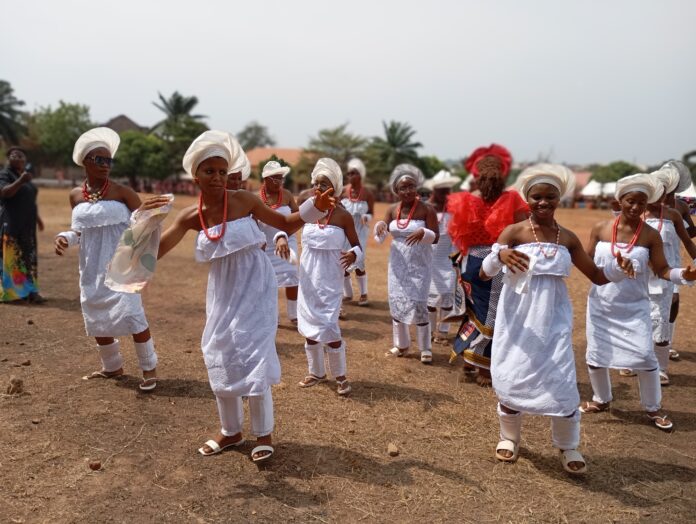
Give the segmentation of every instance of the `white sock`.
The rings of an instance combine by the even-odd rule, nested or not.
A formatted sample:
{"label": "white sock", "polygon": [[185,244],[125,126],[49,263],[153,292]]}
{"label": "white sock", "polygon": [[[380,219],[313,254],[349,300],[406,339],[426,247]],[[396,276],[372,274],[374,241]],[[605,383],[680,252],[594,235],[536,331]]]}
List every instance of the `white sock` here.
{"label": "white sock", "polygon": [[251,431],[252,435],[258,437],[269,435],[273,432],[274,426],[273,400],[270,386],[263,395],[257,396],[248,396]]}
{"label": "white sock", "polygon": [[216,396],[216,400],[221,424],[221,433],[226,436],[234,436],[242,431],[244,417],[243,414],[243,403],[241,397],[226,397]]}
{"label": "white sock", "polygon": [[500,440],[509,440],[513,442],[517,445],[519,445],[521,438],[521,432],[522,414],[519,412],[515,414],[508,414],[503,411],[498,403],[497,412],[499,416],[500,430]]}
{"label": "white sock", "polygon": [[358,275],[357,274],[356,279],[358,283],[359,289],[361,295],[367,295],[368,293],[368,285],[367,274],[363,274],[365,275]]}
{"label": "white sock", "polygon": [[433,311],[428,311],[430,326],[431,333],[435,333],[437,329],[438,319],[438,315],[437,310]]}
{"label": "white sock", "polygon": [[106,345],[98,345],[98,350],[102,365],[103,370],[107,372],[113,372],[122,368],[124,363],[120,350],[120,342],[116,339],[113,343]]}
{"label": "white sock", "polygon": [[659,369],[655,369],[650,371],[637,371],[639,385],[640,401],[645,410],[649,412],[659,411],[661,407],[661,387],[660,382]]}
{"label": "white sock", "polygon": [[352,298],[353,294],[351,278],[350,274],[349,274],[345,276],[344,275],[343,288],[343,296],[346,298]]}
{"label": "white sock", "polygon": [[441,319],[445,317],[451,313],[452,308],[448,309],[440,308],[439,311],[439,320],[440,318],[439,327],[439,331],[442,335],[444,333],[445,335],[449,333],[449,329],[450,325],[448,322],[442,322]]}
{"label": "white sock", "polygon": [[334,378],[342,376],[346,376],[346,348],[344,340],[339,348],[333,348],[327,344],[326,348],[331,374]]}
{"label": "white sock", "polygon": [[425,325],[416,325],[416,335],[419,349],[422,354],[423,352],[430,353],[432,352],[431,339],[431,334],[430,323]]}
{"label": "white sock", "polygon": [[608,403],[613,400],[609,372],[607,368],[593,368],[588,366],[588,372],[593,391],[593,401],[602,404]]}
{"label": "white sock", "polygon": [[323,343],[309,344],[305,341],[305,348],[308,364],[309,374],[319,378],[326,376],[323,346]]}
{"label": "white sock", "polygon": [[410,348],[410,337],[408,325],[397,321],[393,320],[393,338],[395,347],[404,350]]}
{"label": "white sock", "polygon": [[138,342],[134,342],[135,349],[141,370],[146,371],[151,371],[157,367],[158,360],[154,345],[153,339],[151,338],[144,342],[140,343]]}
{"label": "white sock", "polygon": [[288,319],[292,321],[297,319],[297,301],[288,299],[286,301],[287,307],[287,311]]}
{"label": "white sock", "polygon": [[554,447],[561,450],[568,450],[577,449],[580,442],[580,413],[577,409],[572,416],[568,417],[555,416],[551,417],[551,422],[552,442]]}
{"label": "white sock", "polygon": [[668,369],[669,359],[669,351],[671,344],[660,346],[654,343],[654,350],[659,366],[660,370],[666,373]]}

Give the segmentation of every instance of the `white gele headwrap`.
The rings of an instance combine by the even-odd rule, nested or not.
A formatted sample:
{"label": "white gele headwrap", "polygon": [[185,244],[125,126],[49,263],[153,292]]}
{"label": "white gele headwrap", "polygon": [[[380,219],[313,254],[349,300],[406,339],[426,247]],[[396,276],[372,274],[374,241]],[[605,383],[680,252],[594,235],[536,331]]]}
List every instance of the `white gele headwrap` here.
{"label": "white gele headwrap", "polygon": [[676,187],[676,192],[680,193],[686,190],[691,186],[692,180],[691,172],[688,166],[682,162],[678,160],[670,160],[661,167],[660,169],[670,166],[676,169],[679,175],[679,181]]}
{"label": "white gele headwrap", "polygon": [[451,174],[448,170],[441,170],[432,178],[428,179],[424,182],[423,187],[431,190],[443,188],[452,188],[461,182],[460,178]]}
{"label": "white gele headwrap", "polygon": [[549,184],[557,188],[560,194],[561,198],[572,195],[575,189],[575,175],[569,168],[558,164],[541,163],[529,167],[522,171],[516,180],[515,187],[525,200],[530,189],[535,185],[543,183]]}
{"label": "white gele headwrap", "polygon": [[214,130],[210,130],[204,132],[192,142],[183,158],[182,164],[184,169],[189,175],[194,176],[199,165],[205,160],[209,158],[218,157],[225,159],[228,164],[227,174],[241,171],[245,160],[245,156],[243,150],[234,136],[227,132]]}
{"label": "white gele headwrap", "polygon": [[242,177],[242,181],[246,181],[249,177],[251,173],[251,165],[246,154],[243,154],[244,163],[242,167],[241,168]]}
{"label": "white gele headwrap", "polygon": [[85,157],[93,150],[99,148],[105,148],[110,151],[111,157],[114,157],[120,143],[120,138],[118,134],[110,128],[103,127],[99,127],[90,130],[82,134],[78,139],[75,144],[73,152],[73,160],[77,165],[82,166]]}
{"label": "white gele headwrap", "polygon": [[347,166],[347,173],[355,169],[360,175],[361,179],[364,179],[366,175],[366,168],[363,162],[358,158],[353,158],[348,161]]}
{"label": "white gele headwrap", "polygon": [[341,169],[337,162],[330,158],[320,158],[314,168],[311,175],[311,182],[314,184],[318,177],[323,175],[330,181],[334,189],[334,195],[340,195],[343,190],[343,177]]}
{"label": "white gele headwrap", "polygon": [[664,189],[664,193],[667,194],[671,193],[677,189],[680,181],[679,173],[676,167],[672,165],[665,165],[658,170],[651,173],[649,175],[656,177],[659,183]]}
{"label": "white gele headwrap", "polygon": [[424,176],[420,169],[413,165],[409,164],[400,164],[395,167],[390,176],[389,183],[392,192],[396,194],[396,187],[400,180],[404,178],[410,178],[416,183],[416,187],[419,188],[424,184]]}
{"label": "white gele headwrap", "polygon": [[262,178],[265,178],[279,174],[281,174],[284,178],[291,170],[291,168],[287,166],[282,166],[279,162],[275,161],[268,161],[264,166],[262,172]]}
{"label": "white gele headwrap", "polygon": [[623,195],[632,192],[641,192],[647,195],[648,199],[648,203],[654,203],[660,198],[663,192],[662,186],[658,182],[655,177],[645,173],[639,173],[622,178],[616,182],[615,195],[616,200],[620,200]]}

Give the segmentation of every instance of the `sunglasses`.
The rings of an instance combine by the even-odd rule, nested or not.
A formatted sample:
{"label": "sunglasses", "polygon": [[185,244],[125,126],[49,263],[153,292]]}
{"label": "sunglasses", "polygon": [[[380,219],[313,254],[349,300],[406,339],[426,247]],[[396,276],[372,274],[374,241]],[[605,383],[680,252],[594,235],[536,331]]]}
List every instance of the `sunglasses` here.
{"label": "sunglasses", "polygon": [[96,155],[98,156],[88,157],[86,158],[91,161],[93,163],[98,166],[104,166],[111,167],[115,163],[115,159],[107,157],[100,156]]}

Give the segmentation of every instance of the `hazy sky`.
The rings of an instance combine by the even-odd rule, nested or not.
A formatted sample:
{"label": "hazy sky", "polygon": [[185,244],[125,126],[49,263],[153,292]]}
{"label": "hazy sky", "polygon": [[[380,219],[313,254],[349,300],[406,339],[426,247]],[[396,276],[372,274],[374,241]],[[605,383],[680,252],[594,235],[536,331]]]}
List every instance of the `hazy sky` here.
{"label": "hazy sky", "polygon": [[98,1],[0,0],[4,43],[0,55],[0,78],[8,80],[29,109],[64,101],[88,104],[93,120],[102,122],[123,112],[142,125],[153,125],[162,115],[152,104],[159,91],[168,96],[175,90],[199,97],[198,112],[209,116],[208,126],[236,132],[253,119],[267,126],[281,147],[301,147],[320,129],[348,122],[350,131],[369,136],[381,134],[381,120],[407,121],[416,129],[425,154],[435,154],[444,159],[464,157],[476,146],[495,141],[508,146],[517,160],[534,160],[541,153],[555,161],[586,162],[621,159],[652,164],[696,148],[696,2],[691,0],[499,0],[461,1],[352,0],[348,2],[317,1],[143,0]]}

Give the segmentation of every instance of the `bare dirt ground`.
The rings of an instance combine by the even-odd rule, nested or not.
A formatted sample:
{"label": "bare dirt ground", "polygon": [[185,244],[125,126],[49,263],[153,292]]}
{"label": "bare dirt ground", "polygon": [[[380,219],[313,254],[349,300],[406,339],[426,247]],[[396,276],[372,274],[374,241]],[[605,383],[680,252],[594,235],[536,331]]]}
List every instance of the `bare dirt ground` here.
{"label": "bare dirt ground", "polygon": [[[283,370],[283,383],[273,389],[276,411],[276,457],[260,469],[249,460],[251,445],[213,457],[201,457],[195,450],[218,431],[218,418],[199,347],[205,312],[206,267],[192,261],[193,234],[158,264],[156,278],[143,297],[160,358],[160,384],[152,395],[136,391],[138,373],[131,340],[122,339],[128,377],[119,381],[81,381],[80,376],[99,367],[93,341],[85,336],[79,303],[77,251],[59,259],[52,251],[52,238],[70,225],[67,191],[45,189],[40,192],[40,207],[48,229],[40,234],[40,273],[42,292],[51,300],[42,307],[0,305],[0,390],[2,394],[12,375],[23,379],[27,395],[0,395],[0,522],[683,522],[696,520],[696,339],[696,290],[684,289],[675,345],[683,357],[671,367],[673,385],[664,389],[664,405],[674,419],[676,431],[664,434],[649,423],[638,403],[637,379],[613,376],[615,400],[612,412],[583,417],[581,450],[590,464],[586,478],[569,478],[550,443],[549,419],[526,417],[520,459],[515,465],[497,463],[493,455],[499,432],[493,391],[463,381],[461,366],[447,364],[449,348],[435,345],[434,366],[426,367],[415,358],[392,360],[383,356],[392,343],[386,292],[387,246],[368,246],[371,308],[347,307],[349,319],[342,324],[348,345],[348,367],[354,390],[350,399],[339,398],[328,384],[306,390],[295,386],[307,371],[302,338],[284,319],[278,331],[278,348]],[[581,396],[589,399],[590,389],[584,361],[585,306],[588,283],[575,271],[568,282],[575,310],[574,338]],[[600,211],[562,210],[557,218],[586,241],[590,225],[607,215]],[[397,458],[387,454],[388,443],[399,446]],[[102,462],[100,472],[87,467],[93,460]],[[193,201],[178,197],[178,208]]]}

